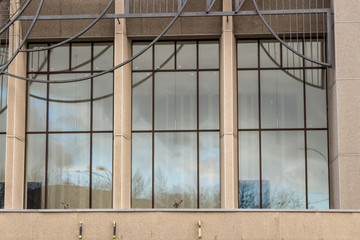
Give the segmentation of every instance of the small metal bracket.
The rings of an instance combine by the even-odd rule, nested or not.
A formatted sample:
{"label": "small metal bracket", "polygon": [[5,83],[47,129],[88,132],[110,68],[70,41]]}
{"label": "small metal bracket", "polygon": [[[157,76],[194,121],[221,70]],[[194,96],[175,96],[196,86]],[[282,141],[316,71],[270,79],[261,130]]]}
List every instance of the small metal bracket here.
{"label": "small metal bracket", "polygon": [[116,239],[116,222],[113,222],[113,239]]}
{"label": "small metal bracket", "polygon": [[83,230],[82,226],[82,222],[80,222],[79,225],[79,239],[82,239],[82,234]]}
{"label": "small metal bracket", "polygon": [[202,228],[202,223],[200,219],[198,223],[199,230],[198,235],[199,233],[198,238],[202,238],[202,230],[201,226]]}

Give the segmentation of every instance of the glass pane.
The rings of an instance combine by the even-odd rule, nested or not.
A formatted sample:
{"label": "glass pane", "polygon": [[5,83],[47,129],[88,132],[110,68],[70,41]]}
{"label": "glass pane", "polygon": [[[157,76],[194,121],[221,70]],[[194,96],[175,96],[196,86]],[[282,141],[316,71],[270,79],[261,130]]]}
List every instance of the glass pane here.
{"label": "glass pane", "polygon": [[90,134],[49,134],[48,165],[48,180],[47,203],[47,208],[52,209],[68,209],[89,208],[89,188],[90,150]]}
{"label": "glass pane", "polygon": [[326,75],[325,70],[315,69],[311,70],[306,70],[306,106],[307,128],[327,128],[327,112],[326,79]]}
{"label": "glass pane", "polygon": [[133,73],[132,108],[132,130],[152,130],[152,112],[153,108],[152,103],[152,73]]}
{"label": "glass pane", "polygon": [[[320,40],[312,39],[307,39],[305,42],[305,56],[307,56],[311,58],[312,59],[317,60],[323,62],[325,62],[326,57],[325,56],[325,44],[324,40],[318,39]],[[321,66],[316,64],[309,61],[305,61],[305,66],[310,67],[321,67]]]}
{"label": "glass pane", "polygon": [[[149,49],[137,58],[132,62],[133,70],[151,70],[153,65],[152,56],[152,48]],[[149,43],[142,43],[134,42],[133,45],[133,56],[134,56],[146,47]]]}
{"label": "glass pane", "polygon": [[256,41],[246,40],[244,41],[238,41],[237,46],[237,54],[238,68],[257,68],[258,66],[258,42]]}
{"label": "glass pane", "polygon": [[[280,70],[278,71],[261,71],[261,112],[262,120],[261,124],[263,128],[304,128],[304,113],[303,84],[302,71],[298,70],[295,75]],[[297,74],[301,75],[301,79],[297,77]]]}
{"label": "glass pane", "polygon": [[329,171],[328,162],[328,150],[327,135],[327,131],[307,131],[307,148],[308,170],[308,205],[309,209],[329,209],[329,200],[328,169]]}
{"label": "glass pane", "polygon": [[101,70],[105,70],[109,69],[113,67],[113,43],[94,43],[93,50],[94,51],[93,70],[97,71]]}
{"label": "glass pane", "polygon": [[113,130],[113,74],[111,73],[93,79],[93,131],[109,130]]}
{"label": "glass pane", "polygon": [[[303,65],[303,58],[300,57],[282,45],[283,68],[284,67],[302,67]],[[302,40],[297,41],[296,39],[289,41],[288,39],[286,42],[288,45],[298,52],[302,54],[303,52],[303,44]]]}
{"label": "glass pane", "polygon": [[218,69],[219,67],[219,46],[218,42],[214,41],[201,41],[199,44],[199,68],[202,69]]}
{"label": "glass pane", "polygon": [[7,96],[8,80],[7,76],[2,75],[1,77],[0,75],[0,132],[6,132],[7,113]]}
{"label": "glass pane", "polygon": [[261,148],[262,152],[262,208],[285,209],[302,209],[306,207],[305,180],[305,160],[304,137],[304,131],[270,131],[268,132],[262,132],[262,144]]}
{"label": "glass pane", "polygon": [[246,132],[239,131],[239,138],[238,142],[239,146],[239,208],[260,208],[260,170],[259,163],[260,165],[259,156],[259,135],[258,131],[244,131]]}
{"label": "glass pane", "polygon": [[[33,72],[47,71],[48,52],[47,50],[45,51],[32,52],[28,53],[28,71]],[[29,44],[28,48],[31,49],[41,48],[49,46],[46,44]]]}
{"label": "glass pane", "polygon": [[174,69],[175,63],[174,65],[175,59],[175,46],[174,42],[158,42],[155,46],[155,69]]}
{"label": "glass pane", "polygon": [[218,132],[209,132],[205,133],[199,133],[199,170],[200,204],[199,208],[220,208],[220,138]]}
{"label": "glass pane", "polygon": [[192,72],[171,72],[167,73],[157,73],[155,76],[155,130],[173,130],[192,129],[196,129],[197,127],[196,85],[196,73]]}
{"label": "glass pane", "polygon": [[197,137],[196,133],[160,133],[155,135],[155,148],[154,159],[155,163],[154,190],[155,208],[197,208]]}
{"label": "glass pane", "polygon": [[[47,84],[41,83],[32,82],[28,82],[28,88],[27,111],[27,131],[46,131],[46,125],[47,103]],[[31,79],[46,80],[48,75],[35,75],[35,74],[29,77],[33,78]]]}
{"label": "glass pane", "polygon": [[280,53],[280,43],[277,41],[262,40],[261,42],[260,40],[260,67],[264,68],[265,67],[280,67],[280,58],[281,60]]}
{"label": "glass pane", "polygon": [[219,129],[219,99],[220,101],[219,92],[219,72],[200,72],[199,75],[199,129]]}
{"label": "glass pane", "polygon": [[41,209],[45,208],[45,185],[46,147],[46,134],[27,134],[26,149],[26,199],[25,203],[26,205],[26,209]]}
{"label": "glass pane", "polygon": [[132,208],[152,208],[152,134],[148,133],[133,133],[132,136]]}
{"label": "glass pane", "polygon": [[74,43],[70,46],[72,47],[71,52],[71,70],[74,71],[90,71],[91,69],[91,44],[87,43]]}
{"label": "glass pane", "polygon": [[4,207],[5,185],[5,166],[6,148],[6,134],[0,134],[0,209],[3,209]]}
{"label": "glass pane", "polygon": [[112,152],[113,141],[113,137],[112,133],[102,133],[100,134],[93,134],[92,139],[92,203],[92,208],[112,208],[112,159],[113,150]]}
{"label": "glass pane", "polygon": [[238,71],[238,128],[240,129],[259,128],[259,107],[258,86],[258,71]]}
{"label": "glass pane", "polygon": [[[50,84],[49,103],[49,131],[85,131],[90,130],[90,86],[91,80],[80,81],[80,82],[56,84]],[[50,80],[65,79],[70,79],[85,76],[82,74],[57,74],[55,75],[50,75]]]}
{"label": "glass pane", "polygon": [[50,50],[50,71],[65,71],[69,70],[69,50],[70,52],[69,45],[67,44],[60,46]]}
{"label": "glass pane", "polygon": [[197,60],[196,57],[197,53],[196,42],[190,42],[186,41],[188,42],[177,42],[176,44],[177,58],[177,69],[196,69]]}

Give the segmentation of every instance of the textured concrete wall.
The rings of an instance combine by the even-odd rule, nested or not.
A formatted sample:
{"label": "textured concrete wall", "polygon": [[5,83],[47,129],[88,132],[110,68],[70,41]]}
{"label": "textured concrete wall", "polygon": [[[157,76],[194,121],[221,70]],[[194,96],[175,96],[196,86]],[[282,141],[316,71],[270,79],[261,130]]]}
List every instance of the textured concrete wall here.
{"label": "textured concrete wall", "polygon": [[120,240],[152,240],[173,240],[182,239],[186,240],[199,239],[199,230],[198,223],[201,219],[202,227],[202,240],[228,240],[249,239],[254,240],[259,239],[263,240],[272,239],[297,239],[301,240],[322,239],[359,239],[360,233],[360,212],[278,212],[274,211],[262,212],[249,212],[245,211],[229,212],[183,211],[179,212],[161,211],[144,212],[138,211],[88,212],[84,211],[52,212],[0,212],[0,239],[13,240],[79,239],[79,221],[83,226],[82,239],[94,240],[103,239],[113,239],[113,221],[117,224],[116,239]]}
{"label": "textured concrete wall", "polygon": [[354,0],[334,0],[334,17],[335,22],[334,26],[335,36],[335,76],[330,82],[329,95],[329,99],[331,110],[330,115],[333,120],[330,126],[334,133],[331,136],[332,140],[331,151],[331,175],[333,207],[338,208],[360,208],[360,147],[359,143],[360,133],[360,97],[359,93],[360,87],[360,12],[360,1]]}

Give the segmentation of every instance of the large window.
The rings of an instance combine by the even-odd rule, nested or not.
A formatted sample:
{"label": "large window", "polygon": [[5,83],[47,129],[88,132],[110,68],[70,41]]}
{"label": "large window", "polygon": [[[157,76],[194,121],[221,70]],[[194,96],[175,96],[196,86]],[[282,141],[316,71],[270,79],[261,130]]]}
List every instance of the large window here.
{"label": "large window", "polygon": [[7,110],[7,76],[3,75],[1,76],[0,77],[0,209],[4,208],[5,183],[5,164],[6,144],[6,132]]}
{"label": "large window", "polygon": [[[31,209],[47,208],[51,209],[72,208],[112,208],[112,154],[113,132],[113,73],[107,74],[93,79],[72,83],[51,84],[51,81],[61,79],[71,79],[92,74],[113,67],[113,43],[73,43],[47,51],[36,52],[28,54],[28,76],[34,79],[48,80],[49,84],[28,82],[26,149],[26,197],[25,202],[26,208]],[[50,44],[28,44],[29,48],[48,46]]]}
{"label": "large window", "polygon": [[[172,41],[158,43],[133,62],[132,125],[132,208],[215,208],[220,207],[220,168],[219,103],[219,45],[217,41]],[[135,42],[133,46],[133,55],[145,47],[147,43]]]}
{"label": "large window", "polygon": [[[267,40],[244,41],[238,41],[238,111],[239,175],[239,208],[295,208],[324,209],[329,208],[327,120],[326,69],[306,61],[292,53],[275,41]],[[323,41],[319,40],[306,39],[298,41],[288,40],[292,47],[318,60],[324,60]]]}

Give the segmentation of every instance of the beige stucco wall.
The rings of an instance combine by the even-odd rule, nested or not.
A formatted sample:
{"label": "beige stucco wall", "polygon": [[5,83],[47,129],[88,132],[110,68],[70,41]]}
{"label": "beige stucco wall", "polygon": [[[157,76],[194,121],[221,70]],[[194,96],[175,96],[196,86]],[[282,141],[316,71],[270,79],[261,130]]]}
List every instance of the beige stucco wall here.
{"label": "beige stucco wall", "polygon": [[316,212],[256,211],[236,211],[232,212],[216,211],[137,211],[132,210],[128,211],[109,211],[105,212],[75,211],[63,211],[4,212],[0,214],[0,239],[12,240],[79,239],[79,223],[82,222],[83,230],[82,239],[94,240],[103,239],[113,239],[113,221],[117,224],[116,239],[120,240],[170,240],[184,239],[183,240],[199,239],[199,220],[201,220],[202,240],[228,240],[249,239],[254,240],[259,239],[263,240],[272,239],[297,239],[301,240],[322,239],[359,239],[360,233],[360,212]]}
{"label": "beige stucco wall", "polygon": [[334,208],[360,208],[360,147],[359,143],[360,133],[360,94],[359,96],[360,85],[360,1],[355,0],[333,0],[334,12],[335,57],[334,70],[329,72],[335,75],[330,74],[329,89],[330,117],[331,121],[329,126],[331,130],[330,161],[331,159],[331,192]]}

